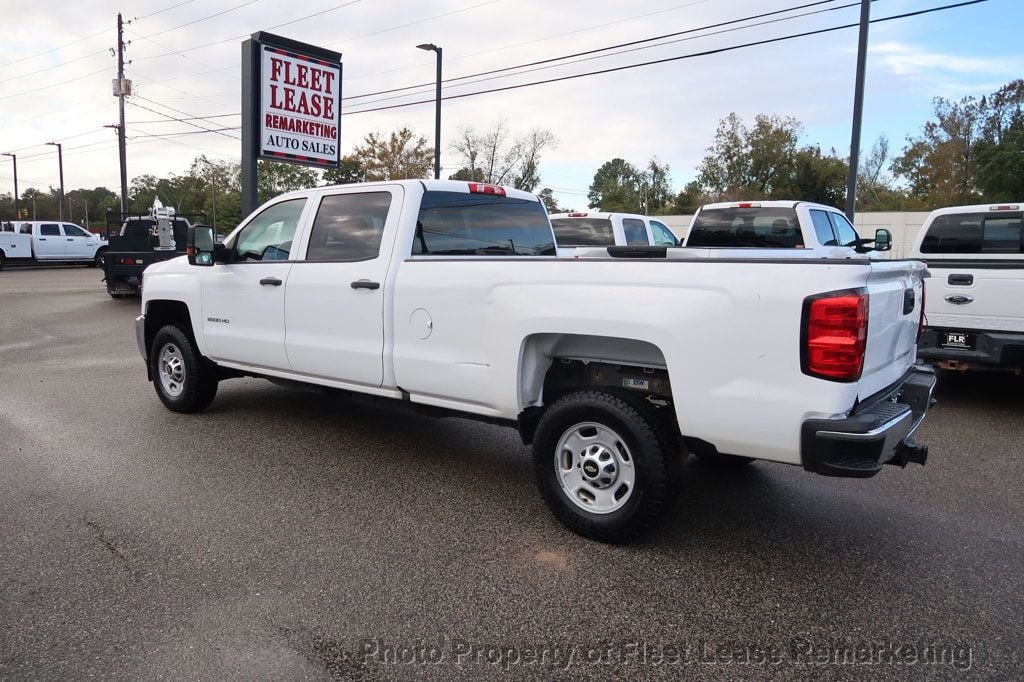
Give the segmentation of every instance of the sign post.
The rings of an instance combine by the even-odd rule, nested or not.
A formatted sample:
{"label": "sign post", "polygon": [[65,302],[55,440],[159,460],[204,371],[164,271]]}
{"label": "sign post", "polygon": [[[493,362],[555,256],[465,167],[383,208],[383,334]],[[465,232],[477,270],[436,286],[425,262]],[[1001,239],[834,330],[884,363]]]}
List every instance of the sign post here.
{"label": "sign post", "polygon": [[262,159],[325,168],[337,168],[340,161],[340,117],[342,66],[340,53],[264,32],[258,32],[242,43],[242,211],[245,216],[258,206],[258,160]]}

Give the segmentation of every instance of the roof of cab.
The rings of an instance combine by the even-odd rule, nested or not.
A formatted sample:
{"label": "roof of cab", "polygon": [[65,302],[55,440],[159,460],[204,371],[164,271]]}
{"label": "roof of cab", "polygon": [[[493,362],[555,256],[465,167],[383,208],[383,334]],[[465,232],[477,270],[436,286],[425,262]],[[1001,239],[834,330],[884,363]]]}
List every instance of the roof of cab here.
{"label": "roof of cab", "polygon": [[[471,193],[469,185],[475,185],[499,187],[488,183],[471,183],[466,181],[423,179],[404,179],[402,180],[393,180],[358,183],[335,185],[297,190],[279,195],[281,197],[291,196],[296,197],[307,196],[311,193],[325,189],[380,188],[398,185],[406,188],[420,186],[426,191],[441,191],[465,193]],[[504,186],[499,186],[504,190],[506,196],[512,198],[538,202],[541,200],[535,195],[526,191]]]}
{"label": "roof of cab", "polygon": [[981,204],[946,207],[934,210],[930,213],[929,219],[939,215],[966,213],[996,212],[1003,211],[1021,211],[1024,206],[1024,201],[1019,202],[1012,202]]}
{"label": "roof of cab", "polygon": [[548,218],[555,219],[609,219],[615,216],[625,218],[633,218],[642,220],[648,217],[641,214],[624,213],[616,212],[604,212],[596,210],[594,211],[576,211],[550,214]]}
{"label": "roof of cab", "polygon": [[749,208],[795,208],[800,205],[805,205],[812,208],[817,208],[835,211],[842,211],[836,207],[812,202],[796,200],[737,200],[739,201],[720,202],[704,204],[697,210],[714,209],[741,208],[740,204],[750,204]]}

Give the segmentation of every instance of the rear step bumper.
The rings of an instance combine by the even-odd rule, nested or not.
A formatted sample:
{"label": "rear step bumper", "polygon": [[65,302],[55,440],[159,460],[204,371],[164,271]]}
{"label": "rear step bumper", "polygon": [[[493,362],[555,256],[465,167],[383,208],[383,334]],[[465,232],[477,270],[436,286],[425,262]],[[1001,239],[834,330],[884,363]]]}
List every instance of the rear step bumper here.
{"label": "rear step bumper", "polygon": [[804,422],[802,437],[802,462],[805,469],[825,476],[868,478],[879,472],[884,464],[894,464],[904,467],[909,463],[926,464],[928,447],[916,443],[912,435],[924,418],[932,402],[932,395],[936,382],[934,370],[926,366],[915,366],[897,383],[856,406],[848,417],[837,419],[815,419]]}
{"label": "rear step bumper", "polygon": [[983,366],[988,368],[1019,367],[1024,363],[1024,333],[1014,332],[1002,332],[963,330],[974,337],[973,347],[961,349],[943,347],[942,342],[946,332],[961,330],[953,329],[926,328],[921,335],[917,353],[919,358],[942,366],[948,369],[966,369],[971,366]]}

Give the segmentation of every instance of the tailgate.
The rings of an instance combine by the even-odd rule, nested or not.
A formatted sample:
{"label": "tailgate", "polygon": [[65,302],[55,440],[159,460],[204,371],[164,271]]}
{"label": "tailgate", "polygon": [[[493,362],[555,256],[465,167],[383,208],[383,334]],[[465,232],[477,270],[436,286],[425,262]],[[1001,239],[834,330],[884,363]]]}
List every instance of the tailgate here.
{"label": "tailgate", "polygon": [[946,262],[936,259],[929,262],[929,268],[932,274],[929,284],[926,314],[928,327],[956,330],[976,330],[1024,332],[1024,261],[995,260],[967,262]]}
{"label": "tailgate", "polygon": [[858,387],[858,397],[862,400],[877,393],[899,380],[915,362],[922,301],[923,282],[927,272],[925,264],[918,261],[872,261],[867,285],[869,296],[868,338],[862,375]]}

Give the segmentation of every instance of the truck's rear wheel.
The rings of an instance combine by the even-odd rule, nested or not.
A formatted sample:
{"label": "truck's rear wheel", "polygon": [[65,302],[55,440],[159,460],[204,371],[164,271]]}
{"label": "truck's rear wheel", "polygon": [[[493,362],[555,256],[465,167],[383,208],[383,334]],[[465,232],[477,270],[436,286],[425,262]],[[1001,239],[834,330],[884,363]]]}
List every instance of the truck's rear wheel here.
{"label": "truck's rear wheel", "polygon": [[201,355],[190,336],[178,325],[167,325],[160,329],[155,336],[150,354],[151,372],[156,392],[166,407],[174,412],[189,413],[201,411],[211,404],[216,394],[218,384],[215,367]]}
{"label": "truck's rear wheel", "polygon": [[101,269],[105,269],[105,261],[107,249],[102,247],[96,254],[94,259],[91,265],[96,268]]}
{"label": "truck's rear wheel", "polygon": [[0,271],[4,268],[6,257],[3,251],[0,251]]}
{"label": "truck's rear wheel", "polygon": [[570,529],[589,538],[606,542],[622,542],[631,540],[659,521],[673,502],[678,468],[681,456],[675,439],[653,407],[629,395],[600,391],[580,391],[562,397],[548,408],[538,424],[533,446],[534,463],[542,495],[555,516]]}

